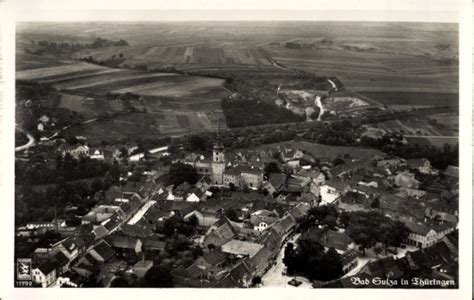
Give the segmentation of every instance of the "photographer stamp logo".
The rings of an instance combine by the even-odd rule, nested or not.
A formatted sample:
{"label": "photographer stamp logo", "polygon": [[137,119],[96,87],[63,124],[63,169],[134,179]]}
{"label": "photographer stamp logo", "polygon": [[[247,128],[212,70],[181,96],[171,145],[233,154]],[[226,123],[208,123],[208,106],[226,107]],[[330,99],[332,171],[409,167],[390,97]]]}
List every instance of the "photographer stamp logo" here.
{"label": "photographer stamp logo", "polygon": [[28,258],[20,258],[22,259],[17,259],[17,267],[16,271],[17,279],[20,280],[32,280],[32,273],[31,275],[32,269],[32,260]]}

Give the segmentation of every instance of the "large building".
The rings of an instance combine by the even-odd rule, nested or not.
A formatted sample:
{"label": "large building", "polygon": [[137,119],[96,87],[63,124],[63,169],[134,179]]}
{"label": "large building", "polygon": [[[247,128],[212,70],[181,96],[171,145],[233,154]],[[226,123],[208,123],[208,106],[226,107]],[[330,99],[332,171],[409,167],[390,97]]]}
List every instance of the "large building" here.
{"label": "large building", "polygon": [[231,165],[227,163],[225,156],[225,150],[221,141],[218,141],[213,147],[212,161],[201,156],[197,156],[191,161],[184,162],[194,166],[198,174],[210,177],[211,185],[222,185],[229,186],[232,184],[238,187],[242,187],[246,186],[250,188],[258,188],[263,182],[263,171],[259,168],[249,164],[237,165]]}

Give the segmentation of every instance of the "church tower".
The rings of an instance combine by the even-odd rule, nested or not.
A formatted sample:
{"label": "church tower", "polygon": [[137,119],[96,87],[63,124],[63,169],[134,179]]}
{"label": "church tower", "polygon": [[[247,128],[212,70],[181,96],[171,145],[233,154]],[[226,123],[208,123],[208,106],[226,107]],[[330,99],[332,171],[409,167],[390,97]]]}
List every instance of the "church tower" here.
{"label": "church tower", "polygon": [[217,185],[222,185],[223,183],[223,174],[225,170],[225,162],[224,147],[221,141],[219,139],[213,147],[212,173],[212,184]]}

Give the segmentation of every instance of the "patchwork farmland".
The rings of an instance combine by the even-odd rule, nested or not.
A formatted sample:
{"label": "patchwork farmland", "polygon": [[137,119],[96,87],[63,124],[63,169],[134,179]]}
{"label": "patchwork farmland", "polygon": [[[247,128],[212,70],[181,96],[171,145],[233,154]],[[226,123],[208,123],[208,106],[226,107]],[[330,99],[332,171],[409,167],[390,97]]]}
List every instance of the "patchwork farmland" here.
{"label": "patchwork farmland", "polygon": [[[301,23],[297,22],[259,22],[257,26],[244,22],[224,22],[134,23],[126,26],[98,22],[66,25],[59,34],[54,23],[18,24],[17,53],[17,79],[49,84],[60,90],[61,96],[58,106],[82,113],[87,119],[110,113],[122,113],[128,109],[123,102],[110,100],[110,94],[134,93],[142,97],[131,105],[141,113],[150,115],[157,121],[147,128],[163,135],[170,135],[215,128],[219,118],[224,118],[220,101],[232,93],[223,87],[225,78],[258,83],[254,86],[243,84],[244,90],[236,90],[240,93],[251,90],[251,97],[268,98],[274,103],[273,89],[303,80],[301,76],[320,75],[326,77],[335,76],[342,84],[350,98],[335,94],[322,100],[323,106],[337,116],[360,116],[361,112],[373,108],[403,110],[423,107],[456,106],[458,102],[458,56],[457,27],[453,24],[442,25],[417,23],[347,22],[336,23],[328,22]],[[128,45],[104,47],[85,47],[62,56],[34,55],[25,50],[43,40],[59,43],[90,43],[99,37],[111,40],[125,39]],[[397,122],[376,124],[382,129],[390,131],[422,132],[431,135],[445,135],[439,125],[430,128],[415,120],[407,125],[405,120],[400,120],[401,124]],[[289,89],[310,89],[314,87],[294,87],[290,84]],[[111,69],[106,62],[118,58]],[[79,59],[97,63],[93,64],[78,61]]]}
{"label": "patchwork farmland", "polygon": [[129,104],[140,110],[148,113],[119,115],[111,119],[102,120],[82,125],[77,128],[70,128],[66,132],[87,136],[92,145],[105,141],[111,142],[142,137],[154,137],[184,134],[217,128],[219,118],[224,119],[219,101],[230,93],[222,85],[224,80],[197,76],[188,76],[171,73],[150,72],[135,70],[110,68],[82,62],[66,60],[59,65],[47,64],[37,69],[35,64],[30,65],[30,69],[26,69],[26,64],[22,65],[22,70],[17,70],[17,80],[29,81],[49,84],[58,90],[58,96],[55,103],[50,103],[53,107],[64,108],[82,114],[86,120],[113,113],[125,113],[128,109],[123,102],[110,99],[109,93],[118,94],[131,93],[142,96],[141,100]]}

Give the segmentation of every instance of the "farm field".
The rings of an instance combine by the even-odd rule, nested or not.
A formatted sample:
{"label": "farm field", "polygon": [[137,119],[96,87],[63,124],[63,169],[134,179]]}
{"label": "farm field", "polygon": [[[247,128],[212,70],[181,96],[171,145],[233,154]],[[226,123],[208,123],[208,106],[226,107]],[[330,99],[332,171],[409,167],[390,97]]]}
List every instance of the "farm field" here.
{"label": "farm field", "polygon": [[[100,22],[78,23],[20,23],[17,27],[17,78],[51,84],[65,94],[59,102],[60,106],[94,117],[103,112],[120,112],[127,108],[119,101],[104,101],[108,93],[133,93],[143,96],[138,110],[153,114],[153,126],[162,134],[169,135],[215,127],[216,120],[222,116],[220,100],[232,93],[223,87],[224,79],[170,73],[175,69],[192,74],[224,76],[251,81],[255,78],[267,85],[278,85],[297,81],[302,75],[298,70],[328,77],[336,76],[348,91],[354,93],[361,100],[345,99],[322,104],[337,111],[343,110],[356,115],[380,104],[393,108],[420,107],[443,105],[456,106],[458,95],[458,27],[454,24],[359,22],[148,22],[116,23]],[[59,57],[27,54],[25,50],[41,41],[91,44],[98,37],[115,41],[123,38],[129,45],[85,49]],[[382,125],[387,130],[425,130],[428,135],[444,135],[443,129],[408,123]],[[120,69],[94,65],[71,59],[86,58],[101,62],[108,60],[119,57]],[[132,125],[143,131],[143,122]],[[305,47],[289,47],[289,43]],[[127,129],[122,134],[117,130],[117,135],[126,135]],[[96,100],[87,102],[87,96]]]}
{"label": "farm field", "polygon": [[457,134],[452,130],[438,126],[434,124],[429,124],[426,119],[418,118],[409,118],[411,119],[395,120],[391,120],[379,123],[376,124],[376,127],[384,130],[387,132],[393,133],[391,132],[401,133],[405,135],[432,136],[453,136]]}
{"label": "farm field", "polygon": [[398,105],[429,106],[459,106],[459,94],[455,93],[448,93],[410,92],[369,92],[361,91],[359,93],[389,107]]}
{"label": "farm field", "polygon": [[94,145],[98,145],[103,141],[110,143],[120,142],[124,140],[131,141],[135,141],[140,138],[155,138],[179,135],[217,128],[219,117],[223,120],[223,116],[222,112],[186,111],[180,111],[163,110],[150,113],[132,113],[116,116],[111,119],[101,120],[72,127],[66,130],[66,134],[86,136],[90,144]]}
{"label": "farm field", "polygon": [[[457,63],[431,57],[427,57],[423,50],[423,42],[419,46],[418,53],[412,49],[404,54],[403,45],[412,44],[418,45],[418,42],[413,40],[401,42],[397,49],[393,43],[376,41],[365,41],[374,45],[376,50],[364,51],[353,51],[340,48],[337,43],[342,43],[346,40],[334,40],[336,46],[305,49],[291,49],[281,45],[266,46],[265,50],[279,63],[287,67],[329,76],[336,76],[341,80],[346,88],[355,91],[409,91],[432,92],[457,92]],[[428,47],[434,45],[424,45]]]}
{"label": "farm field", "polygon": [[409,144],[414,144],[422,146],[425,145],[432,145],[441,148],[446,144],[453,146],[459,143],[459,141],[458,137],[448,137],[450,138],[442,137],[433,137],[411,136],[407,136],[409,137],[405,137],[405,138]]}
{"label": "farm field", "polygon": [[17,73],[17,79],[24,80],[31,80],[50,84],[56,88],[63,90],[75,90],[100,95],[104,95],[108,93],[124,93],[129,92],[146,96],[193,97],[197,100],[220,99],[230,94],[222,85],[224,80],[220,79],[194,76],[188,76],[171,73],[150,72],[124,69],[114,69],[81,62],[74,63],[56,66],[19,71]]}
{"label": "farm field", "polygon": [[371,148],[367,148],[342,146],[333,146],[301,141],[301,142],[293,142],[284,142],[264,145],[256,147],[256,149],[266,149],[264,150],[274,149],[279,146],[282,147],[287,146],[285,147],[296,149],[300,149],[309,153],[316,158],[327,158],[331,159],[348,154],[353,158],[364,160],[368,160],[374,155],[382,155],[382,152],[376,149]]}
{"label": "farm field", "polygon": [[70,63],[67,61],[58,60],[57,58],[53,58],[35,55],[20,53],[16,55],[16,65],[15,67],[17,72],[19,71],[37,68],[51,67],[65,65]]}

